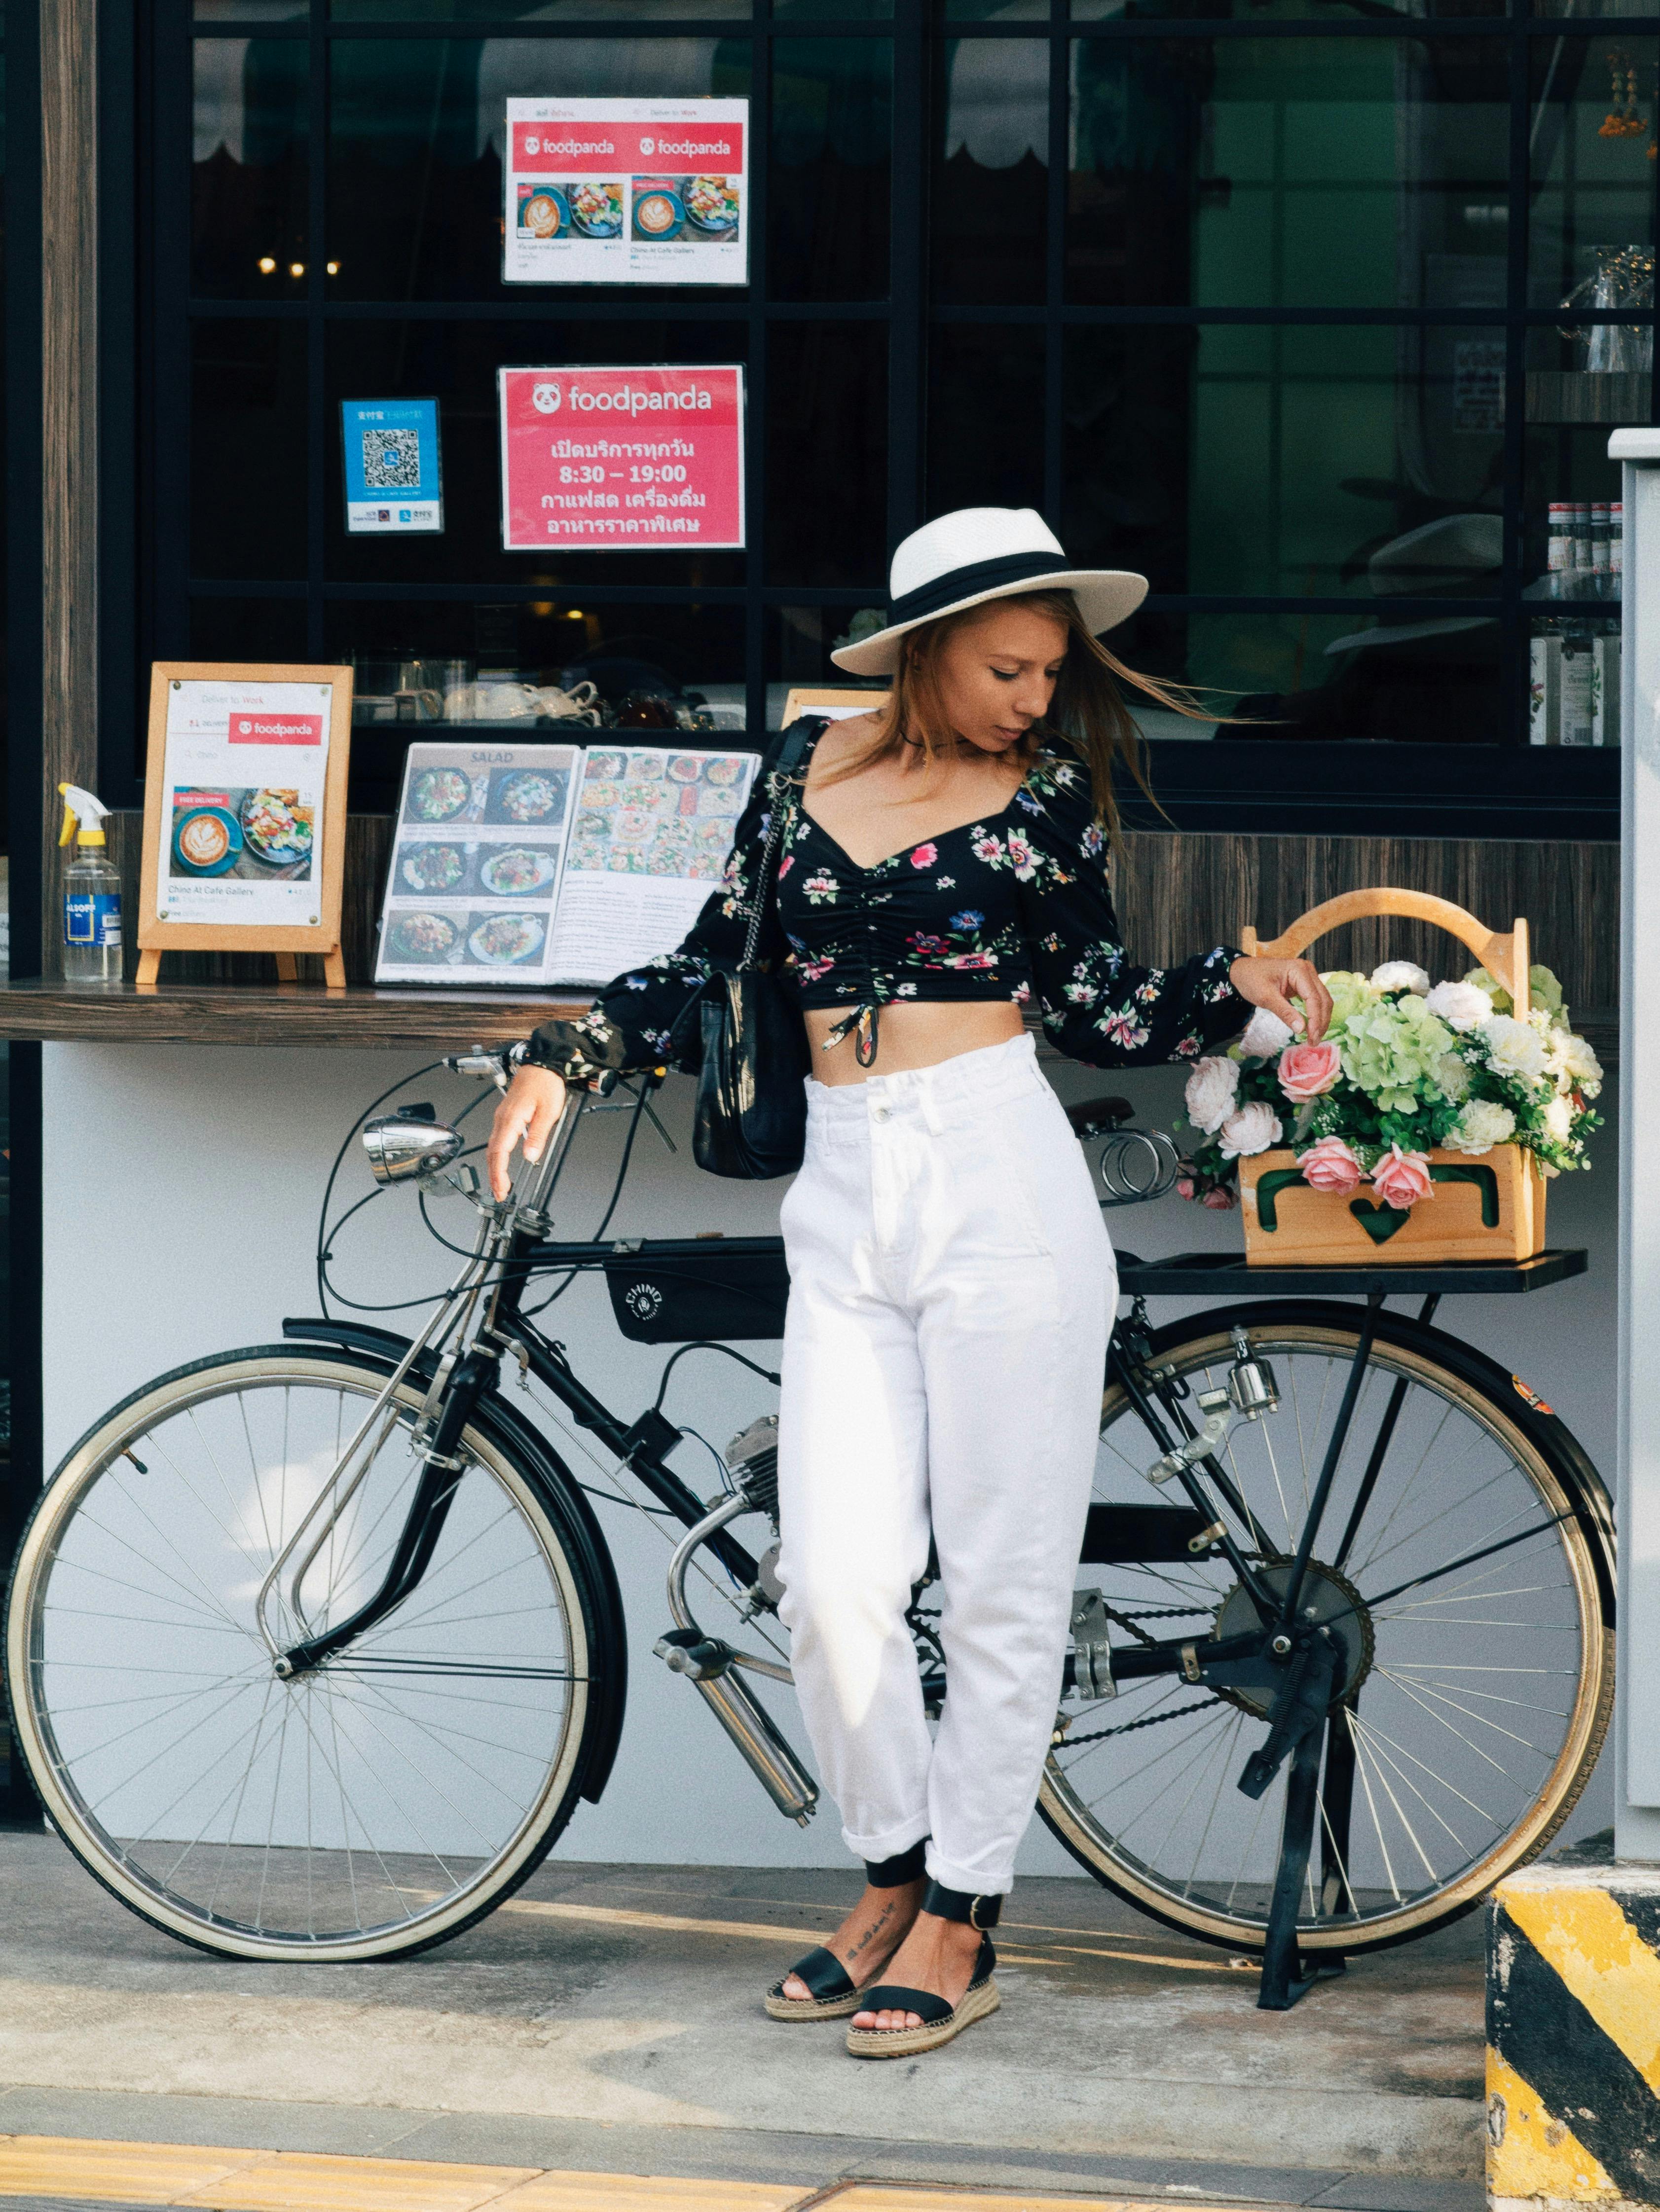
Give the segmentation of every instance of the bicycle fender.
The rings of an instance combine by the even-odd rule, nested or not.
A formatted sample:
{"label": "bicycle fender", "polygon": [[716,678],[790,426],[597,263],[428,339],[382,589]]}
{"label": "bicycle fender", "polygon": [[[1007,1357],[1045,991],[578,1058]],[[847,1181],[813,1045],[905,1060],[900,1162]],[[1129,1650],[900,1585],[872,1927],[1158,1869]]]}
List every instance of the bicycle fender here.
{"label": "bicycle fender", "polygon": [[[1606,1619],[1612,1626],[1616,1607],[1615,1532],[1612,1498],[1599,1470],[1575,1435],[1551,1409],[1522,1385],[1521,1379],[1487,1353],[1439,1328],[1386,1311],[1378,1316],[1377,1335],[1417,1351],[1462,1374],[1496,1401],[1562,1479],[1591,1552]],[[1288,1324],[1358,1327],[1365,1309],[1347,1299],[1262,1299],[1207,1310],[1165,1325],[1150,1336],[1152,1355],[1200,1332]]]}
{"label": "bicycle fender", "polygon": [[[471,1418],[498,1437],[507,1455],[521,1463],[536,1480],[544,1505],[562,1529],[599,1595],[599,1617],[593,1624],[599,1678],[593,1732],[578,1787],[581,1796],[597,1802],[612,1771],[625,1716],[628,1661],[625,1613],[613,1561],[596,1516],[579,1482],[546,1437],[508,1403],[494,1382],[477,1402]],[[407,1354],[410,1340],[392,1331],[348,1320],[302,1317],[283,1321],[285,1339],[337,1344],[393,1370]],[[417,1357],[410,1372],[429,1381],[437,1364],[430,1352]]]}

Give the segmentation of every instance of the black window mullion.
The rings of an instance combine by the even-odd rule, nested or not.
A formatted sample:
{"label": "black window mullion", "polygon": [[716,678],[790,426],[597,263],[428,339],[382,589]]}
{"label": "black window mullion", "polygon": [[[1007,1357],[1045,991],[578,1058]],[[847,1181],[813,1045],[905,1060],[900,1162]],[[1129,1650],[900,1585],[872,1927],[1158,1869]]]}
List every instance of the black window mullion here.
{"label": "black window mullion", "polygon": [[306,637],[310,660],[321,663],[325,653],[324,586],[327,556],[325,499],[327,451],[325,284],[330,81],[326,37],[327,0],[310,0],[307,110],[309,119],[307,177],[308,222],[306,252],[307,375],[307,492]]}
{"label": "black window mullion", "polygon": [[888,423],[886,522],[890,550],[921,520],[922,462],[925,433],[926,325],[928,270],[924,242],[931,144],[925,19],[927,0],[895,0],[893,40]]}
{"label": "black window mullion", "polygon": [[1526,364],[1528,327],[1523,318],[1529,299],[1531,128],[1530,47],[1525,17],[1513,23],[1509,58],[1509,204],[1507,249],[1503,485],[1504,532],[1501,580],[1501,639],[1502,728],[1510,731],[1511,744],[1525,740],[1529,672],[1526,655],[1527,618],[1521,593],[1525,550]]}
{"label": "black window mullion", "polygon": [[752,41],[749,164],[750,278],[745,427],[746,575],[745,636],[746,727],[757,734],[767,730],[767,611],[759,590],[768,576],[766,397],[768,386],[768,305],[769,291],[766,220],[773,142],[773,49],[765,28],[770,20],[770,0],[756,0],[756,35]]}
{"label": "black window mullion", "polygon": [[164,2],[155,14],[155,232],[149,256],[156,295],[152,323],[154,385],[151,418],[155,457],[148,475],[153,489],[152,547],[155,583],[152,657],[184,658],[189,650],[186,583],[192,564],[190,547],[192,334],[187,308],[191,289],[193,57],[188,6]]}
{"label": "black window mullion", "polygon": [[1044,404],[1043,458],[1044,514],[1058,535],[1062,526],[1064,349],[1065,333],[1061,317],[1065,289],[1067,220],[1070,160],[1070,54],[1067,0],[1051,0],[1048,112],[1049,164],[1048,167],[1045,297]]}

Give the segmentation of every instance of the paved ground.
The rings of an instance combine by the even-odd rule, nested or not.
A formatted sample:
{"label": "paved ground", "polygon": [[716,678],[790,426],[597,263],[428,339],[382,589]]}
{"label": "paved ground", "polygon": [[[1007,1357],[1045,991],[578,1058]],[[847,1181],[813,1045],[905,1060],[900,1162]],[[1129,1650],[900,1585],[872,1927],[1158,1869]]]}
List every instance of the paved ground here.
{"label": "paved ground", "polygon": [[1479,1921],[1357,1966],[1286,2015],[1257,2012],[1253,1974],[1150,1923],[1085,1880],[1023,1882],[1000,1931],[1005,2008],[946,2051],[911,2064],[860,2065],[842,2054],[835,2027],[780,2027],[759,2010],[761,1987],[836,1919],[851,1883],[842,1875],[553,1863],[491,1922],[426,1958],[382,1966],[258,1967],[214,1960],[147,1928],[95,1887],[52,1838],[0,1838],[0,2133],[210,2144],[823,2185],[853,2177],[1346,2207],[1353,2212],[1464,2212],[1476,2204],[1481,2165],[1482,1984]]}

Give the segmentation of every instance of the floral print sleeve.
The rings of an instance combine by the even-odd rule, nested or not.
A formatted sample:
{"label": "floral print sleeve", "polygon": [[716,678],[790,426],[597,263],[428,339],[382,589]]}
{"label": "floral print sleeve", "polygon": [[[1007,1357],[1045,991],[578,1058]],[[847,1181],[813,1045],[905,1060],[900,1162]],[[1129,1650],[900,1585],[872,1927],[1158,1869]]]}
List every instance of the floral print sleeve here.
{"label": "floral print sleeve", "polygon": [[757,776],[748,806],[739,820],[721,884],[706,902],[695,925],[678,947],[617,977],[599,993],[590,1011],[575,1020],[552,1020],[538,1027],[529,1041],[527,1060],[581,1084],[611,1072],[622,1073],[666,1064],[695,1067],[701,1048],[696,1012],[702,988],[714,972],[736,964],[742,954],[768,835],[772,778]]}
{"label": "floral print sleeve", "polygon": [[1049,1038],[1068,1057],[1104,1067],[1195,1059],[1238,1034],[1251,1012],[1228,980],[1238,949],[1220,945],[1174,969],[1162,969],[1132,965],[1122,945],[1109,886],[1107,835],[1093,816],[1088,774],[1083,764],[1047,756],[1033,771],[1011,810],[1007,847],[1018,880],[1022,883],[1033,985]]}

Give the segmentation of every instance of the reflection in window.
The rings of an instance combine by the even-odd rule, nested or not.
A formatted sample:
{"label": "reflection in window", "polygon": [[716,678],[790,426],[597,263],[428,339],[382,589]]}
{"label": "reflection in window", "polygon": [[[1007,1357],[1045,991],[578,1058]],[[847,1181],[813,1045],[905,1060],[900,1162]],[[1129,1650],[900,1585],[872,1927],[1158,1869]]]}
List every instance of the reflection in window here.
{"label": "reflection in window", "polygon": [[1508,110],[1505,52],[1491,40],[1116,40],[1074,41],[1067,237],[1067,296],[1080,302],[1112,305],[1273,306],[1504,306]]}
{"label": "reflection in window", "polygon": [[[1620,254],[1647,261],[1653,248],[1657,44],[1653,38],[1565,37],[1533,41],[1530,141],[1529,305],[1551,307],[1574,297],[1581,309],[1596,305],[1598,273],[1614,270]],[[1651,269],[1647,289],[1652,306]]]}
{"label": "reflection in window", "polygon": [[942,138],[938,147],[931,226],[934,283],[942,301],[1022,304],[1043,300],[1046,237],[1049,46],[1047,40],[970,39],[946,42],[941,51],[945,82]]}
{"label": "reflection in window", "polygon": [[307,49],[302,39],[215,39],[193,41],[192,289],[198,295],[273,300],[303,296],[307,260],[306,177]]}
{"label": "reflection in window", "polygon": [[891,203],[891,47],[887,39],[787,40],[775,41],[771,149],[767,250],[773,295],[786,300],[876,300],[887,295]]}
{"label": "reflection in window", "polygon": [[824,586],[860,584],[886,574],[885,517],[888,395],[886,325],[878,322],[818,325],[794,321],[777,324],[769,330],[767,422],[767,568],[771,581]]}

